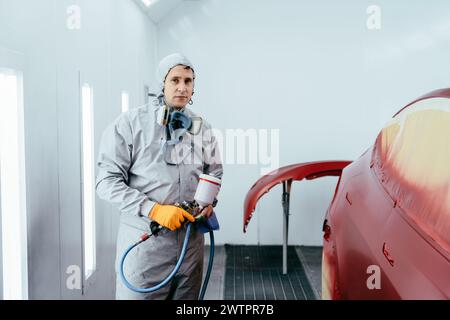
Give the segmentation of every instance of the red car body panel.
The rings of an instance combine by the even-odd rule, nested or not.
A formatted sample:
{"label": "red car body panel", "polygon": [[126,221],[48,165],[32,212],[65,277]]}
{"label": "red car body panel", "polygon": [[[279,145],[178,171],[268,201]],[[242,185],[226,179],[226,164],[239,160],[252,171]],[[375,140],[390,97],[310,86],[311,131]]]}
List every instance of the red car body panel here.
{"label": "red car body panel", "polygon": [[343,168],[350,164],[350,161],[321,161],[317,162],[301,163],[283,167],[269,173],[256,181],[248,192],[244,202],[243,231],[245,232],[255,209],[257,203],[260,198],[276,185],[286,181],[298,181],[306,178],[306,179],[310,180],[326,176],[339,176],[341,173]]}
{"label": "red car body panel", "polygon": [[[322,290],[324,298],[343,299],[450,299],[450,254],[430,239],[405,214],[385,192],[370,167],[371,163],[371,155],[368,151],[359,159],[344,169],[336,196],[327,214],[325,223],[329,239],[324,238],[322,266]],[[369,289],[367,283],[373,273],[371,266],[379,267],[380,273],[380,288]]]}
{"label": "red car body panel", "polygon": [[[450,88],[432,92],[416,100],[400,110],[380,133],[375,142],[361,157],[343,169],[332,201],[326,214],[323,229],[324,233],[322,267],[322,297],[326,299],[450,299]],[[264,186],[260,184],[259,189],[264,191]],[[244,210],[244,224],[246,214]]]}

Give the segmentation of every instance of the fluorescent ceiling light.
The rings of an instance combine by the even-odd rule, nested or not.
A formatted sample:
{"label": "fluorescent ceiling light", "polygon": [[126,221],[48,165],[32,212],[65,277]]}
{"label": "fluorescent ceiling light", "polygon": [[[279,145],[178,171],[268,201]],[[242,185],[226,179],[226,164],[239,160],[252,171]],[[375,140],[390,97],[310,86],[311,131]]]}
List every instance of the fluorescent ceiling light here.
{"label": "fluorescent ceiling light", "polygon": [[159,1],[160,0],[141,0],[143,4],[147,7],[149,7],[155,3]]}

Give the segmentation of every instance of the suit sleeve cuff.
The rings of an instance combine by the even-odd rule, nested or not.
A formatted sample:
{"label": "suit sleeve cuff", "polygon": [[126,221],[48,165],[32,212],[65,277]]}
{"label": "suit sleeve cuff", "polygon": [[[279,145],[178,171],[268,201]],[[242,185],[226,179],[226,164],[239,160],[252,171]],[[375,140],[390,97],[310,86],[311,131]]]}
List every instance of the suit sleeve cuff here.
{"label": "suit sleeve cuff", "polygon": [[140,211],[140,215],[143,216],[148,217],[152,209],[155,204],[156,203],[148,199],[147,199],[141,204]]}

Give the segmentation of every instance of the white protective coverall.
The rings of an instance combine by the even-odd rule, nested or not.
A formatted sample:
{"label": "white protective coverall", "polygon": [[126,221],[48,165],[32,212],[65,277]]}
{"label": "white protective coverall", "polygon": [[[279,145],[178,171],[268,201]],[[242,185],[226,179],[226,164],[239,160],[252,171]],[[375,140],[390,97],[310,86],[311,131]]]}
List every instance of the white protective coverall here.
{"label": "white protective coverall", "polygon": [[[204,235],[192,227],[187,253],[179,271],[170,283],[156,292],[143,294],[132,291],[121,282],[118,272],[118,266],[122,253],[145,232],[150,233],[149,227],[151,220],[147,217],[155,203],[164,205],[192,201],[198,184],[199,175],[203,173],[222,178],[223,172],[217,142],[208,123],[203,120],[200,132],[195,136],[188,132],[184,134],[181,142],[171,149],[170,164],[165,161],[162,147],[167,140],[166,127],[157,122],[157,113],[163,102],[161,93],[152,103],[129,111],[120,115],[103,133],[97,162],[98,172],[96,182],[96,190],[99,197],[116,205],[121,213],[117,242],[116,263],[116,299],[197,299],[200,291],[203,269]],[[186,232],[186,223],[180,229],[173,231],[163,228],[157,237],[152,237],[131,251],[126,260],[124,268],[127,279],[135,286],[145,288],[152,287],[164,280],[174,267],[179,257]],[[186,65],[187,61],[172,55],[158,70],[160,75],[168,73],[172,67],[181,64]],[[186,107],[181,110],[189,117],[197,116]]]}

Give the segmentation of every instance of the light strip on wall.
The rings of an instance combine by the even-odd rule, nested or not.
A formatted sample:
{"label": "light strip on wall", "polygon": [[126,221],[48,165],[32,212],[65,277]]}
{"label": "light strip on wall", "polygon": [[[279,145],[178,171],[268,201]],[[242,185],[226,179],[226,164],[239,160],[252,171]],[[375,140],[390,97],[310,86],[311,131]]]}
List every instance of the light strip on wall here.
{"label": "light strip on wall", "polygon": [[129,94],[125,91],[123,91],[121,95],[121,98],[122,112],[127,112],[129,109]]}
{"label": "light strip on wall", "polygon": [[0,161],[1,193],[2,245],[3,279],[3,298],[16,300],[23,299],[28,299],[27,241],[26,208],[25,161],[22,77],[19,73],[9,70],[0,70]]}
{"label": "light strip on wall", "polygon": [[82,182],[83,214],[83,234],[84,256],[84,274],[86,279],[93,274],[96,268],[96,237],[95,208],[94,181],[95,177],[94,168],[94,121],[93,98],[93,89],[87,84],[82,85],[82,176],[83,174]]}

